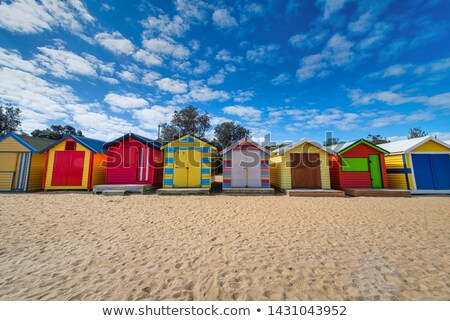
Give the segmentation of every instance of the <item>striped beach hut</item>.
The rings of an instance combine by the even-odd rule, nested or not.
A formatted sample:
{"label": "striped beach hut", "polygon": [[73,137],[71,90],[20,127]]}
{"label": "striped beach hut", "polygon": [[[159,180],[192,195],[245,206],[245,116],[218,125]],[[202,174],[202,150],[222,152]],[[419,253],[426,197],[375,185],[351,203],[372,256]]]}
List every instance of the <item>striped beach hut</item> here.
{"label": "striped beach hut", "polygon": [[46,139],[10,133],[0,138],[0,192],[20,192],[37,191],[41,189],[46,159],[44,154],[40,154],[40,151],[53,143],[55,141]]}
{"label": "striped beach hut", "polygon": [[186,135],[161,147],[164,152],[164,165],[163,188],[204,188],[209,189],[214,179],[214,174],[213,161],[217,154],[217,149],[213,146],[196,137],[190,135]]}
{"label": "striped beach hut", "polygon": [[271,184],[279,188],[283,191],[291,189],[331,189],[329,166],[329,154],[334,154],[332,151],[327,149],[320,144],[307,138],[305,138],[296,142],[272,151],[270,159],[270,176]]}
{"label": "striped beach hut", "polygon": [[104,184],[106,173],[107,156],[102,148],[105,142],[94,139],[72,135],[67,135],[58,141],[47,147],[42,151],[46,153],[46,164],[42,186],[44,190],[73,189],[83,189],[90,190],[95,185]]}
{"label": "striped beach hut", "polygon": [[103,148],[107,150],[108,158],[106,176],[106,184],[148,184],[154,186],[161,186],[163,173],[163,154],[160,150],[161,146],[160,142],[132,133],[127,134],[105,144]]}
{"label": "striped beach hut", "polygon": [[389,152],[363,139],[360,140],[338,144],[330,147],[337,155],[330,155],[330,169],[331,187],[335,189],[360,188],[389,188],[386,171],[384,155]]}
{"label": "striped beach hut", "polygon": [[388,181],[391,188],[401,188],[411,190],[411,193],[421,194],[434,193],[450,193],[450,145],[431,136],[399,141],[378,145],[389,152],[385,157]]}
{"label": "striped beach hut", "polygon": [[223,189],[238,188],[270,188],[269,163],[270,152],[265,148],[261,146],[247,137],[245,137],[226,148],[221,153],[223,156]]}

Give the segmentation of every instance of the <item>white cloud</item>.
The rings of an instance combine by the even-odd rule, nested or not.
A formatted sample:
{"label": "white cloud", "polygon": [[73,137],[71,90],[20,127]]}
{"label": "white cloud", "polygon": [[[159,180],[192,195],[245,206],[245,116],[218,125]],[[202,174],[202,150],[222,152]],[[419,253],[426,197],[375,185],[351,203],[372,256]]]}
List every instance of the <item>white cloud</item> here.
{"label": "white cloud", "polygon": [[303,34],[295,34],[289,38],[288,42],[292,47],[301,48],[303,44],[303,42],[307,37],[307,35]]}
{"label": "white cloud", "polygon": [[172,99],[171,104],[184,104],[190,102],[206,102],[215,100],[224,101],[230,99],[230,95],[226,91],[218,90],[214,90],[202,84],[202,81],[191,81],[189,84],[190,90],[187,94],[181,95],[176,96]]}
{"label": "white cloud", "polygon": [[133,58],[137,61],[142,63],[147,66],[151,66],[155,65],[157,66],[162,65],[163,61],[160,57],[152,53],[150,53],[145,50],[139,49],[138,51],[133,54]]}
{"label": "white cloud", "polygon": [[232,122],[232,120],[228,118],[224,117],[220,117],[214,116],[215,117],[211,117],[211,124],[212,126],[216,126],[221,124],[225,122]]}
{"label": "white cloud", "polygon": [[117,73],[122,80],[137,83],[139,83],[139,79],[137,78],[136,74],[133,73],[127,70],[123,70],[123,71]]}
{"label": "white cloud", "polygon": [[21,54],[16,50],[8,50],[0,47],[0,66],[4,66],[13,69],[17,69],[35,74],[42,74],[46,72],[38,67],[36,62],[31,60],[23,60]]}
{"label": "white cloud", "polygon": [[161,74],[158,73],[153,71],[146,71],[143,77],[142,76],[142,80],[145,84],[153,86],[155,81],[156,80],[160,78],[161,78]]}
{"label": "white cloud", "polygon": [[270,81],[274,85],[278,85],[286,83],[290,80],[290,74],[286,72],[285,73],[281,73]]}
{"label": "white cloud", "polygon": [[248,91],[238,90],[237,93],[234,94],[234,101],[237,102],[241,103],[243,102],[250,101],[253,97],[255,93],[252,91]]}
{"label": "white cloud", "polygon": [[205,60],[197,60],[198,65],[192,70],[193,74],[198,75],[203,74],[209,71],[210,69],[210,64]]}
{"label": "white cloud", "polygon": [[142,23],[143,26],[149,30],[146,30],[155,34],[162,34],[170,36],[174,36],[181,37],[191,26],[183,20],[183,18],[178,15],[174,16],[171,20],[168,15],[159,15],[158,17],[150,16],[145,20]]}
{"label": "white cloud", "polygon": [[222,109],[222,110],[225,114],[237,116],[245,120],[248,120],[257,121],[261,119],[262,112],[254,107],[250,106],[241,106],[238,105],[234,106],[227,106]]}
{"label": "white cloud", "polygon": [[410,124],[421,123],[419,122],[434,120],[435,116],[431,111],[419,110],[409,114],[404,114],[392,112],[380,117],[374,119],[370,121],[370,127],[375,128],[379,128],[395,124],[395,125],[404,124]]}
{"label": "white cloud", "polygon": [[136,110],[133,111],[133,115],[135,119],[139,120],[141,127],[147,129],[156,130],[158,127],[158,125],[170,122],[173,114],[177,107],[169,106],[164,106],[154,105],[153,107]]}
{"label": "white cloud", "polygon": [[217,26],[221,29],[228,29],[238,26],[237,22],[235,18],[231,16],[230,12],[226,9],[219,9],[215,10],[212,16],[212,19],[216,26]]}
{"label": "white cloud", "polygon": [[346,3],[349,0],[317,0],[317,2],[323,6],[324,15],[323,13],[324,20],[325,19],[327,19],[331,17],[331,15],[343,8]]}
{"label": "white cloud", "polygon": [[10,31],[20,33],[38,33],[51,30],[56,27],[61,27],[75,34],[80,34],[83,30],[83,23],[91,23],[95,20],[89,13],[81,1],[77,0],[72,0],[67,2],[52,0],[44,0],[39,3],[33,0],[20,0],[10,3],[4,2],[0,4],[0,27],[4,28]]}
{"label": "white cloud", "polygon": [[358,17],[358,19],[351,22],[348,27],[350,31],[356,34],[358,34],[363,33],[368,31],[372,25],[373,21],[373,17],[371,13],[367,12]]}
{"label": "white cloud", "polygon": [[209,77],[207,81],[208,85],[219,85],[223,83],[225,79],[226,75],[226,73],[222,67],[216,74],[210,77]]}
{"label": "white cloud", "polygon": [[254,48],[250,50],[247,51],[246,56],[247,60],[248,60],[255,63],[268,63],[273,62],[276,58],[278,54],[280,47],[278,44],[270,44],[268,45],[254,46]]}
{"label": "white cloud", "polygon": [[185,93],[187,89],[187,84],[179,80],[167,78],[165,78],[155,81],[159,89],[173,94],[178,94]]}
{"label": "white cloud", "polygon": [[179,15],[191,23],[198,23],[203,24],[207,23],[208,13],[211,8],[213,6],[207,2],[202,1],[198,0],[194,2],[187,0],[175,0],[175,7]]}
{"label": "white cloud", "polygon": [[115,63],[111,62],[107,63],[103,61],[92,55],[84,53],[83,56],[86,60],[90,62],[101,74],[112,75],[114,74],[115,70]]}
{"label": "white cloud", "polygon": [[216,54],[215,59],[219,61],[228,62],[238,62],[238,63],[242,61],[242,57],[238,56],[232,56],[230,51],[225,49],[222,49]]}
{"label": "white cloud", "polygon": [[352,50],[354,44],[343,36],[339,34],[334,34],[329,40],[321,53],[304,57],[301,61],[300,67],[295,74],[300,81],[315,77],[321,78],[329,75],[331,66],[340,66],[348,64],[353,61],[355,56]]}
{"label": "white cloud", "polygon": [[37,47],[42,54],[36,54],[36,60],[38,64],[46,69],[54,76],[59,78],[72,79],[77,78],[74,76],[82,76],[93,77],[97,76],[95,66],[82,57],[70,51],[59,49],[55,49],[47,47]]}
{"label": "white cloud", "polygon": [[111,106],[111,108],[115,111],[125,110],[130,109],[147,107],[148,103],[145,99],[141,98],[134,94],[130,93],[121,95],[114,93],[109,93],[104,97],[104,101]]}
{"label": "white cloud", "polygon": [[381,47],[384,43],[387,38],[388,34],[393,30],[393,26],[391,24],[383,22],[380,22],[376,23],[372,30],[367,37],[363,39],[359,42],[358,47],[361,50],[366,50],[375,47]]}
{"label": "white cloud", "polygon": [[177,59],[186,59],[190,56],[190,52],[188,48],[176,42],[172,39],[167,37],[165,38],[158,38],[144,39],[142,43],[145,48],[149,51],[158,54],[162,54],[171,56]]}
{"label": "white cloud", "polygon": [[189,46],[191,47],[193,51],[198,51],[200,49],[201,45],[200,41],[198,40],[193,39],[188,42]]}
{"label": "white cloud", "polygon": [[116,31],[111,34],[105,32],[96,34],[94,38],[99,44],[108,50],[114,53],[120,55],[118,54],[131,55],[134,51],[134,47],[133,43],[129,40],[123,37],[121,33]]}
{"label": "white cloud", "polygon": [[100,76],[99,78],[104,81],[107,82],[112,85],[116,85],[120,83],[117,79],[110,77]]}

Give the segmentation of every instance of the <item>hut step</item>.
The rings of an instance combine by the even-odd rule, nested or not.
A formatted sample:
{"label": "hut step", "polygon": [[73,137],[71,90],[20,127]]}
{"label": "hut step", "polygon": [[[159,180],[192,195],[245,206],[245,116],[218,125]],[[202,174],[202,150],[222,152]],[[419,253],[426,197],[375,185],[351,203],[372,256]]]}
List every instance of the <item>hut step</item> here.
{"label": "hut step", "polygon": [[107,196],[124,196],[129,194],[130,193],[126,190],[103,190],[102,193],[102,195]]}

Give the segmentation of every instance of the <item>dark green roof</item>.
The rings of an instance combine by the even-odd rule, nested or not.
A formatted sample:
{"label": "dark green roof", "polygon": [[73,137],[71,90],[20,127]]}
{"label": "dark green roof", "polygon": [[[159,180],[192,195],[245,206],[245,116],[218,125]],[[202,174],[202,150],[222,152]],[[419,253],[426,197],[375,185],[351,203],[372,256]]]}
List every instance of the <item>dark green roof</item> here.
{"label": "dark green roof", "polygon": [[32,147],[38,152],[39,152],[48,146],[54,143],[55,141],[49,139],[23,135],[15,135],[19,138]]}

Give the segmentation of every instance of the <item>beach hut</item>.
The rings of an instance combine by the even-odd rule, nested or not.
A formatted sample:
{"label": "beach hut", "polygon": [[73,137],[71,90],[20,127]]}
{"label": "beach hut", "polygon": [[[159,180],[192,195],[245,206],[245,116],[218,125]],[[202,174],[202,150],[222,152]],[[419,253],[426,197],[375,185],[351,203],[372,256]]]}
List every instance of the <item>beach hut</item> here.
{"label": "beach hut", "polygon": [[41,190],[46,158],[44,154],[40,154],[40,151],[55,142],[52,140],[10,133],[0,138],[0,192],[21,192],[36,191]]}
{"label": "beach hut", "polygon": [[95,185],[105,183],[107,156],[102,147],[105,142],[99,140],[72,135],[67,135],[58,141],[47,147],[42,151],[46,153],[46,164],[42,186],[44,190],[69,189],[84,189],[89,190]]}
{"label": "beach hut", "polygon": [[337,155],[330,155],[330,171],[331,187],[335,189],[362,188],[360,189],[372,188],[377,189],[388,188],[388,183],[385,164],[384,155],[389,152],[363,139],[360,140],[338,144],[330,147]]}
{"label": "beach hut", "polygon": [[180,188],[200,188],[209,190],[214,179],[214,169],[212,165],[217,152],[216,148],[198,138],[191,135],[186,135],[161,147],[164,152],[164,166],[163,189]]}
{"label": "beach hut", "polygon": [[391,188],[402,188],[407,189],[416,194],[441,193],[450,193],[450,145],[431,136],[399,141],[378,145],[389,152],[385,157],[388,181]]}
{"label": "beach hut", "polygon": [[225,191],[229,189],[253,189],[267,189],[273,191],[270,187],[269,166],[269,159],[270,155],[269,151],[247,137],[245,137],[226,148],[221,153],[223,156],[223,190]]}
{"label": "beach hut", "polygon": [[106,184],[148,184],[154,186],[161,186],[163,173],[163,154],[160,149],[162,145],[157,141],[135,134],[129,133],[105,144],[103,147],[107,152],[108,157],[106,175]]}
{"label": "beach hut", "polygon": [[272,151],[270,159],[270,176],[271,184],[284,191],[291,189],[330,189],[329,155],[334,153],[330,150],[324,148],[321,144],[305,138],[288,145]]}

